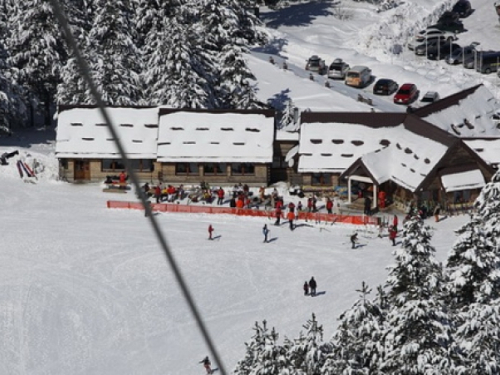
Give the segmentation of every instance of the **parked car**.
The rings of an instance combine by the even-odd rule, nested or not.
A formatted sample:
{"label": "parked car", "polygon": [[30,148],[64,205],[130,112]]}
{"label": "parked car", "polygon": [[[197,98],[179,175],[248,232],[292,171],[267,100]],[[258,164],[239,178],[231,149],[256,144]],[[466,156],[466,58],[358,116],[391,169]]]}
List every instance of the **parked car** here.
{"label": "parked car", "polygon": [[439,100],[440,98],[438,93],[434,91],[428,91],[422,98],[420,101],[422,103],[428,104],[433,103]]}
{"label": "parked car", "polygon": [[436,29],[428,29],[420,31],[408,44],[408,49],[413,50],[419,45],[425,45],[426,42],[437,39],[443,39],[456,40],[456,35],[453,33]]}
{"label": "parked car", "polygon": [[394,103],[397,104],[409,104],[413,102],[418,99],[419,93],[419,92],[416,85],[411,83],[404,83],[399,89],[395,95],[393,99]]}
{"label": "parked car", "polygon": [[372,70],[365,66],[355,66],[350,68],[346,75],[345,84],[351,86],[361,88],[367,86],[371,82],[372,78]]}
{"label": "parked car", "polygon": [[487,51],[477,51],[463,61],[463,67],[467,69],[475,69],[479,64],[481,59],[484,54],[488,54],[494,52],[494,51],[489,50]]}
{"label": "parked car", "polygon": [[465,31],[464,24],[460,21],[444,21],[438,23],[434,25],[429,26],[429,28],[438,30],[451,32],[454,33],[460,33]]}
{"label": "parked car", "polygon": [[396,91],[397,91],[398,87],[398,85],[394,80],[390,79],[383,78],[378,80],[377,81],[374,85],[373,89],[373,93],[377,95],[390,95]]}
{"label": "parked car", "polygon": [[326,69],[325,60],[322,60],[319,56],[315,55],[312,55],[307,61],[307,63],[305,69],[309,71],[316,72],[319,74],[324,74],[326,73]]}
{"label": "parked car", "polygon": [[465,18],[472,14],[473,10],[471,6],[471,4],[469,0],[460,0],[453,6],[452,11],[453,12],[458,13],[461,18]]}
{"label": "parked car", "polygon": [[341,59],[337,58],[330,65],[328,71],[328,76],[329,78],[338,79],[345,79],[346,74],[350,67],[349,64],[348,64]]}
{"label": "parked car", "polygon": [[499,70],[500,64],[500,52],[488,52],[486,53],[482,53],[477,60],[476,71],[480,72],[484,74],[490,74],[491,72],[495,72]]}
{"label": "parked car", "polygon": [[446,43],[437,46],[429,49],[428,47],[427,52],[427,58],[431,60],[440,60],[445,58],[455,51],[458,50],[462,50],[461,46],[455,43],[446,42]]}
{"label": "parked car", "polygon": [[429,50],[434,49],[438,50],[437,49],[446,44],[447,40],[445,39],[434,39],[424,42],[424,43],[417,46],[416,47],[414,51],[415,55],[425,55],[427,54]]}
{"label": "parked car", "polygon": [[473,57],[475,53],[476,49],[475,50],[475,45],[470,45],[462,48],[456,49],[452,51],[452,53],[445,57],[445,61],[449,64],[454,65],[462,63],[470,57]]}

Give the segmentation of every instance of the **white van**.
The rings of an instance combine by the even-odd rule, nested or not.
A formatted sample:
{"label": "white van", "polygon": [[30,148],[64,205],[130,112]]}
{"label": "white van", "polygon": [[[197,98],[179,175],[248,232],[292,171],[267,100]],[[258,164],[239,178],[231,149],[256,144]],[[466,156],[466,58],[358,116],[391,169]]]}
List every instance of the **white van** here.
{"label": "white van", "polygon": [[368,67],[364,66],[354,66],[347,72],[345,80],[345,84],[350,86],[357,87],[364,87],[368,85],[371,81],[372,75],[372,71]]}

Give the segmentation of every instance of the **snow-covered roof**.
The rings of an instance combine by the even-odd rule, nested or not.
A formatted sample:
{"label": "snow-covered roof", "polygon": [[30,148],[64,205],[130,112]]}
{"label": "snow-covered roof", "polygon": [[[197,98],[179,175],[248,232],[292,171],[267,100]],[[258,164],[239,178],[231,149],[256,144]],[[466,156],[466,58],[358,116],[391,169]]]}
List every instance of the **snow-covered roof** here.
{"label": "snow-covered roof", "polygon": [[497,128],[491,118],[491,117],[499,105],[493,95],[486,87],[480,85],[443,99],[433,105],[432,104],[414,112],[428,122],[450,133],[459,137],[471,137],[500,136],[500,129]]}
{"label": "snow-covered roof", "polygon": [[402,126],[399,126],[391,131],[391,136],[392,142],[383,150],[378,150],[362,156],[361,160],[376,181],[380,184],[386,181],[391,180],[411,191],[415,191],[417,188],[442,158],[448,150],[448,146],[430,139],[421,136],[409,131]]}
{"label": "snow-covered roof", "polygon": [[464,140],[464,143],[472,149],[478,156],[484,160],[487,164],[495,166],[500,164],[500,138],[493,138],[491,139],[470,139]]}
{"label": "snow-covered roof", "polygon": [[[55,154],[60,158],[79,157],[93,158],[121,158],[108,128],[98,108],[82,107],[62,110],[59,114],[58,119]],[[134,159],[156,159],[158,124],[158,108],[108,108],[108,112],[129,158]]]}
{"label": "snow-covered roof", "polygon": [[476,189],[481,188],[485,186],[485,180],[482,173],[479,169],[475,169],[469,171],[454,173],[441,176],[441,181],[444,188],[446,192],[450,192],[463,190],[470,189]]}
{"label": "snow-covered roof", "polygon": [[194,111],[176,111],[169,113],[161,114],[159,122],[160,126],[158,140],[158,162],[238,162],[271,163],[273,154],[274,122],[274,116],[267,116],[263,113],[238,113],[222,112],[218,113]]}
{"label": "snow-covered roof", "polygon": [[388,141],[393,138],[394,127],[388,127],[374,128],[360,124],[346,123],[326,123],[314,122],[312,123],[302,123],[299,146],[299,151],[300,157],[298,167],[298,173],[312,172],[341,173],[362,156],[366,154],[385,147],[392,141]]}

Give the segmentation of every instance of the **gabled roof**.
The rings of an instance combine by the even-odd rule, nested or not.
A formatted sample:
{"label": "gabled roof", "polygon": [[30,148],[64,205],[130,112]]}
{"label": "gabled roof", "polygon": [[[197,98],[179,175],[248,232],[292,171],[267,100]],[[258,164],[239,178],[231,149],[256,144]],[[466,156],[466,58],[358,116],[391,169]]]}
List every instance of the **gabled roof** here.
{"label": "gabled roof", "polygon": [[500,130],[496,127],[491,118],[499,104],[490,91],[482,85],[478,85],[444,98],[421,108],[413,109],[413,114],[421,118],[439,128],[459,137],[471,137],[500,136]]}
{"label": "gabled roof", "polygon": [[[97,106],[61,106],[58,119],[55,156],[62,158],[76,157],[97,158],[121,158],[107,126]],[[116,128],[118,134],[128,155],[132,159],[156,159],[158,123],[158,108],[152,107],[109,107],[108,112]]]}
{"label": "gabled roof", "polygon": [[160,115],[158,141],[158,161],[163,162],[232,162],[271,163],[273,154],[274,128],[274,112],[270,110],[236,111],[225,111],[160,109]]}

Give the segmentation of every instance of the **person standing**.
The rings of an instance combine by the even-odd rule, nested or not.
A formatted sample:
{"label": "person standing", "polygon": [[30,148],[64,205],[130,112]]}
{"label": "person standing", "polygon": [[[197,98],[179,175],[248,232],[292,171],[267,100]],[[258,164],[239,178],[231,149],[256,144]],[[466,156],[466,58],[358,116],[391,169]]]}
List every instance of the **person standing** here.
{"label": "person standing", "polygon": [[317,285],[316,280],[312,276],[311,278],[309,282],[310,294],[311,296],[315,296],[316,295],[316,291]]}
{"label": "person standing", "polygon": [[119,181],[120,185],[124,185],[126,182],[127,177],[125,173],[125,171],[122,171],[119,176]]}
{"label": "person standing", "polygon": [[213,240],[212,235],[212,234],[214,230],[213,226],[210,223],[208,228],[209,238],[207,239],[212,240]]}
{"label": "person standing", "polygon": [[277,206],[275,212],[276,221],[275,221],[274,225],[278,226],[279,224],[280,226],[280,222],[282,214],[281,207],[279,206]]}
{"label": "person standing", "polygon": [[395,246],[396,244],[396,242],[397,232],[393,226],[392,225],[389,229],[389,238],[392,242],[392,246]]}
{"label": "person standing", "polygon": [[352,249],[355,249],[357,245],[357,238],[358,234],[357,232],[352,235],[351,234],[350,240],[352,245]]}
{"label": "person standing", "polygon": [[262,229],[264,237],[264,243],[267,243],[268,241],[268,236],[269,230],[267,226],[267,225],[266,223]]}
{"label": "person standing", "polygon": [[198,363],[202,363],[207,372],[207,374],[211,374],[212,373],[211,366],[211,361],[210,361],[208,356],[206,356],[203,360]]}
{"label": "person standing", "polygon": [[393,227],[396,232],[398,231],[398,216],[396,215],[394,215],[393,220]]}
{"label": "person standing", "polygon": [[217,191],[218,198],[217,205],[223,205],[224,200],[225,192],[222,187],[219,187],[218,192]]}
{"label": "person standing", "polygon": [[326,206],[327,212],[328,214],[332,214],[333,204],[332,200],[328,197],[326,202]]}
{"label": "person standing", "polygon": [[433,213],[435,218],[435,222],[439,222],[439,218],[441,207],[439,203],[435,206]]}
{"label": "person standing", "polygon": [[371,208],[372,202],[370,198],[368,197],[366,197],[364,203],[364,214],[369,216],[370,214],[371,216]]}
{"label": "person standing", "polygon": [[304,294],[306,297],[309,293],[309,285],[307,281],[306,280],[303,286]]}
{"label": "person standing", "polygon": [[290,230],[294,231],[294,224],[293,222],[295,218],[295,215],[293,211],[289,211],[287,217],[289,221],[289,226]]}
{"label": "person standing", "polygon": [[156,203],[160,203],[161,197],[161,188],[159,184],[155,187],[155,193]]}

